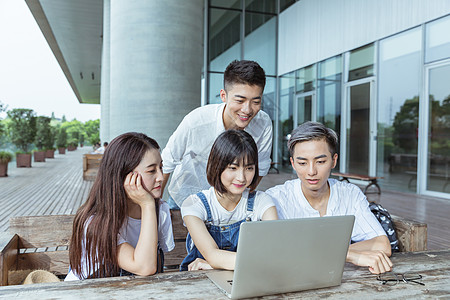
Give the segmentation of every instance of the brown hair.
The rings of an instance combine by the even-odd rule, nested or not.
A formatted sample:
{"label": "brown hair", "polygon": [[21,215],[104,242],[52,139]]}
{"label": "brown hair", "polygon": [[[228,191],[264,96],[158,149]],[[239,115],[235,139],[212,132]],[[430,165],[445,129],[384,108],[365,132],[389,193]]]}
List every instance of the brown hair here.
{"label": "brown hair", "polygon": [[[119,270],[117,255],[117,244],[119,231],[127,219],[128,212],[127,197],[124,187],[124,181],[127,175],[137,167],[148,150],[160,148],[156,141],[141,133],[129,132],[116,137],[106,148],[99,169],[98,174],[94,182],[87,200],[77,211],[74,221],[69,253],[70,265],[74,273],[81,278],[93,278],[115,276]],[[86,270],[87,274],[83,274],[82,260],[83,250],[85,248]],[[159,208],[157,203],[157,213]]]}
{"label": "brown hair", "polygon": [[252,189],[256,188],[259,170],[258,169],[258,152],[256,144],[254,140],[250,134],[242,130],[237,130],[231,129],[224,132],[218,136],[213,145],[208,159],[207,168],[207,179],[210,185],[214,187],[219,194],[223,194],[228,192],[221,182],[221,175],[226,168],[235,161],[243,161],[245,165],[255,164],[255,174],[249,187]]}

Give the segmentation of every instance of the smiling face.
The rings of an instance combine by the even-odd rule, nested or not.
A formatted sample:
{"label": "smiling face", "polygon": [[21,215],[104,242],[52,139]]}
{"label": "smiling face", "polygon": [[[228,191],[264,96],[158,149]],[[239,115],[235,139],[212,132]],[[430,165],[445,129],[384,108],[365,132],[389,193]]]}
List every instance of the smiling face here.
{"label": "smiling face", "polygon": [[248,186],[250,186],[255,175],[255,164],[250,164],[244,165],[244,160],[239,161],[241,162],[236,161],[226,167],[222,173],[220,179],[222,184],[225,188],[227,192],[233,195],[241,195]]}
{"label": "smiling face", "polygon": [[329,188],[327,183],[331,170],[336,166],[338,155],[336,154],[332,155],[325,139],[313,140],[295,143],[293,156],[291,159],[291,164],[296,172],[299,179],[301,180],[302,190],[306,197],[310,194],[314,194],[316,196],[324,194],[322,193],[327,193]]}
{"label": "smiling face", "polygon": [[223,89],[220,92],[220,96],[222,100],[226,105],[223,114],[223,120],[225,129],[244,129],[258,112],[261,108],[261,105],[263,88],[257,85],[239,84],[236,83],[230,86],[228,92]]}
{"label": "smiling face", "polygon": [[157,149],[152,149],[147,151],[139,164],[133,171],[140,173],[142,177],[142,184],[147,191],[151,193],[154,198],[160,198],[162,193],[161,189],[161,185],[163,180],[162,167],[162,159],[160,154]]}

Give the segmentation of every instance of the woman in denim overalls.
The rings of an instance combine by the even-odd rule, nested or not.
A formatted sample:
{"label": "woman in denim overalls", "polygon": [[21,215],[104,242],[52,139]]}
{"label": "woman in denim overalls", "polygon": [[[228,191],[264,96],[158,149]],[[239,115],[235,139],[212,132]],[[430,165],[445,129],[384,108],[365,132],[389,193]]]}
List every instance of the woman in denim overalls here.
{"label": "woman in denim overalls", "polygon": [[216,268],[234,270],[235,254],[237,248],[240,226],[243,222],[255,220],[270,220],[277,219],[276,209],[270,197],[262,192],[248,192],[255,188],[258,182],[258,156],[257,147],[251,135],[242,130],[229,130],[219,135],[212,147],[207,166],[207,178],[212,187],[208,189],[191,196],[183,202],[181,209],[182,215],[189,232],[187,237],[186,244],[188,254],[180,266],[180,271]]}

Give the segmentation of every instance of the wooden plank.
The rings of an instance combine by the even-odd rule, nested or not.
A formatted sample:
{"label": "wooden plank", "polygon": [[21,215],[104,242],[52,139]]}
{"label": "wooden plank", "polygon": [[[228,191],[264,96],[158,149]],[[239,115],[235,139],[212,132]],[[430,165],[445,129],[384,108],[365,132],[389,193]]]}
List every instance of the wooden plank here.
{"label": "wooden plank", "polygon": [[18,259],[18,270],[26,270],[28,269],[33,270],[40,269],[47,270],[58,275],[65,275],[68,273],[69,265],[69,253],[68,249],[63,251],[54,251],[40,252],[19,254]]}
{"label": "wooden plank", "polygon": [[185,242],[175,242],[175,248],[171,251],[167,253],[164,254],[164,266],[174,270],[174,268],[178,269],[182,261],[186,256],[187,255],[186,246]]}
{"label": "wooden plank", "polygon": [[177,241],[185,241],[187,236],[188,231],[186,227],[183,225],[183,221],[181,215],[181,211],[179,210],[171,210],[172,228],[173,226],[174,239]]}
{"label": "wooden plank", "polygon": [[383,177],[370,176],[366,175],[358,174],[346,173],[336,172],[332,172],[333,177],[334,176],[338,176],[347,178],[356,179],[360,180],[369,181],[377,179],[382,179]]}
{"label": "wooden plank", "polygon": [[[7,299],[16,299],[20,297],[26,299],[57,299],[71,297],[75,298],[104,299],[114,299],[125,298],[136,299],[140,298],[171,299],[228,299],[226,295],[209,280],[206,274],[210,272],[218,272],[216,269],[211,271],[181,272],[170,272],[152,276],[120,277],[81,280],[74,282],[63,282],[55,284],[47,284],[23,286],[10,286],[0,288],[0,294]],[[366,267],[358,267],[346,264],[344,270],[342,284],[338,286],[281,294],[275,296],[261,297],[261,299],[326,299],[435,299],[446,298],[450,293],[450,268],[448,264],[450,260],[450,250],[445,251],[406,253],[396,253],[392,258],[395,272],[400,273],[414,272],[423,275],[422,281],[425,285],[400,283],[395,286],[387,286],[376,280],[376,276],[368,272]]]}
{"label": "wooden plank", "polygon": [[399,249],[401,252],[422,251],[427,251],[427,223],[417,222],[412,220],[408,220],[397,216],[391,215],[396,231],[399,242]]}
{"label": "wooden plank", "polygon": [[18,234],[21,238],[21,248],[33,248],[57,246],[68,245],[70,240],[74,215],[55,215],[53,216],[43,216],[21,217],[15,217],[10,219],[10,232]]}
{"label": "wooden plank", "polygon": [[0,285],[4,286],[8,284],[8,271],[17,268],[19,247],[19,237],[15,234],[10,234],[3,231],[0,235]]}

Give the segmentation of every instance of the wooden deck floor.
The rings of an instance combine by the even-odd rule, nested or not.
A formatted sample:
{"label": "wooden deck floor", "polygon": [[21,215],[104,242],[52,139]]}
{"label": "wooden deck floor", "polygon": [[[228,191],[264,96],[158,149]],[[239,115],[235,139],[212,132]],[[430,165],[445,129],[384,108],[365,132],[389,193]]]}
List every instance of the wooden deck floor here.
{"label": "wooden deck floor", "polygon": [[[44,163],[33,163],[33,168],[15,168],[11,163],[8,170],[9,177],[0,178],[0,231],[8,230],[10,217],[16,216],[64,214],[74,214],[78,208],[87,198],[92,182],[82,180],[82,154],[89,152],[90,148],[84,147],[72,152],[68,152],[64,155],[55,154],[55,159],[49,159]],[[398,216],[428,223],[428,249],[432,250],[445,249],[450,249],[450,200],[383,190],[381,196],[369,194],[369,199],[380,203],[392,213]],[[264,190],[275,185],[283,183],[287,180],[295,178],[295,174],[287,173],[268,174],[262,181],[258,189]]]}
{"label": "wooden deck floor", "polygon": [[32,168],[16,168],[13,162],[8,165],[8,177],[0,177],[0,231],[7,231],[9,227],[9,218],[15,216],[47,215],[66,214],[74,214],[78,208],[86,199],[91,186],[92,182],[82,180],[82,154],[89,152],[92,148],[84,147],[74,151],[68,152],[64,155],[59,155],[56,150],[54,159],[46,159],[46,162],[42,162],[38,163],[32,162]]}

